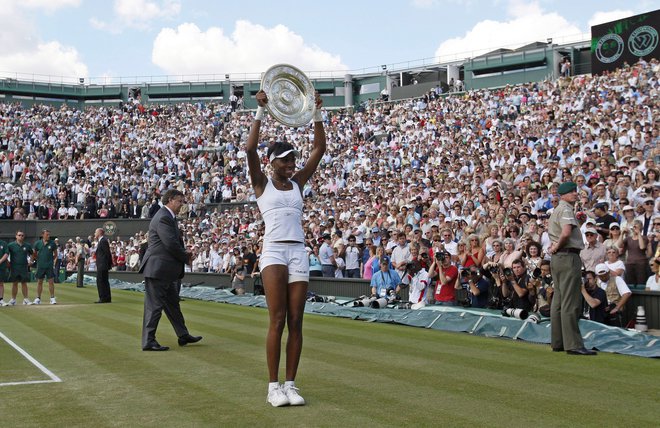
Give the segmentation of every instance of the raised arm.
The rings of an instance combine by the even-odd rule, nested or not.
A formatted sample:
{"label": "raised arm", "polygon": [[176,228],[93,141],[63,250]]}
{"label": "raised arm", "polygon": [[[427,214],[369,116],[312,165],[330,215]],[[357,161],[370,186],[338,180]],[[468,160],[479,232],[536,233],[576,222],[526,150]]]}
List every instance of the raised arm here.
{"label": "raised arm", "polygon": [[304,167],[295,174],[293,178],[298,184],[301,190],[316,170],[326,150],[326,137],[321,114],[321,109],[323,104],[318,92],[315,92],[315,98],[316,108],[313,119],[314,123],[314,136],[313,147],[309,157]]}
{"label": "raised arm", "polygon": [[257,151],[260,128],[268,99],[264,91],[260,90],[256,95],[256,99],[259,106],[248,137],[246,145],[246,155],[248,163],[250,179],[255,192],[255,196],[259,197],[263,192],[267,183],[267,179],[261,168],[261,163]]}

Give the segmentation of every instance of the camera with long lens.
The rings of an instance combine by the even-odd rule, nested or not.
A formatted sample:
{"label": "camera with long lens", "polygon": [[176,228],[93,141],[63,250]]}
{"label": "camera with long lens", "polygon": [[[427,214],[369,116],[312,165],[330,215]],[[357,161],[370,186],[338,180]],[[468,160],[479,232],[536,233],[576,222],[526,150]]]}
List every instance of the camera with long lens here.
{"label": "camera with long lens", "polygon": [[553,280],[552,275],[548,274],[543,277],[543,282],[546,284],[544,285],[550,286],[553,284]]}
{"label": "camera with long lens", "polygon": [[502,271],[505,277],[509,277],[513,276],[513,270],[510,268],[504,268],[503,271]]}
{"label": "camera with long lens", "polygon": [[380,309],[384,308],[388,305],[389,301],[386,297],[381,297],[370,301],[369,307],[373,308],[374,309]]}
{"label": "camera with long lens", "polygon": [[522,320],[523,320],[527,319],[529,315],[528,311],[522,309],[507,307],[505,307],[502,312],[502,315],[507,317],[516,318]]}
{"label": "camera with long lens", "polygon": [[353,304],[354,307],[369,307],[372,300],[375,300],[375,296],[372,297],[362,296],[361,297],[354,301]]}
{"label": "camera with long lens", "polygon": [[501,298],[493,296],[495,297],[491,297],[488,302],[486,307],[489,309],[500,309],[502,304]]}
{"label": "camera with long lens", "polygon": [[496,274],[498,273],[500,269],[499,265],[495,264],[493,264],[488,267],[488,271],[492,274]]}
{"label": "camera with long lens", "polygon": [[532,275],[531,275],[533,279],[538,279],[542,277],[542,273],[540,268],[537,267],[532,271]]}
{"label": "camera with long lens", "polygon": [[353,307],[369,307],[375,309],[381,309],[386,307],[390,304],[399,300],[399,296],[397,296],[395,290],[390,290],[387,296],[379,297],[373,295],[369,297],[362,296],[357,300],[353,302]]}

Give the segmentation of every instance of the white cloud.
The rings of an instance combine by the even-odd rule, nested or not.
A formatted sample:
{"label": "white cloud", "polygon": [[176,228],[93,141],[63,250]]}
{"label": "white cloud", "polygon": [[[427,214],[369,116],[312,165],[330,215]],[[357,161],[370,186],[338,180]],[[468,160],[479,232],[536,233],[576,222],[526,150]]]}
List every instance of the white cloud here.
{"label": "white cloud", "polygon": [[148,23],[156,19],[168,19],[177,16],[181,10],[181,5],[179,1],[175,0],[165,0],[161,1],[145,0],[115,0],[114,5],[114,11],[121,22],[127,26],[142,28],[146,27]]}
{"label": "white cloud", "polygon": [[[87,67],[81,60],[76,49],[64,46],[54,40],[52,42],[42,43],[37,45],[28,51],[18,52],[0,56],[0,69],[16,73],[21,74],[30,74],[48,76],[61,76],[65,78],[72,78],[89,76]],[[35,76],[35,80],[43,80],[43,77]]]}
{"label": "white cloud", "polygon": [[508,13],[511,18],[503,22],[491,20],[485,20],[478,23],[463,36],[450,39],[442,42],[435,52],[435,56],[447,58],[453,56],[460,59],[482,54],[501,47],[516,48],[535,41],[545,41],[548,37],[559,41],[578,38],[585,31],[558,14],[554,12],[547,12],[542,9],[538,2],[524,2],[520,0],[511,0],[508,5]]}
{"label": "white cloud", "polygon": [[332,70],[346,70],[347,68],[341,61],[340,56],[326,52],[317,46],[306,44],[302,37],[282,25],[269,28],[243,20],[238,20],[232,35],[225,35],[222,28],[212,27],[204,32],[193,23],[180,24],[176,29],[168,28],[162,29],[154,41],[152,53],[152,62],[170,74],[213,74],[236,73],[260,73],[277,63],[290,63],[305,71]]}
{"label": "white cloud", "polygon": [[75,7],[80,6],[81,0],[3,0],[0,4],[4,6],[9,3],[12,3],[18,6],[25,8],[41,10],[52,11],[63,8],[70,7]]}
{"label": "white cloud", "polygon": [[412,0],[412,5],[417,8],[425,9],[430,8],[435,5],[437,4],[437,0]]}
{"label": "white cloud", "polygon": [[114,17],[111,21],[105,21],[95,17],[89,18],[89,23],[92,28],[114,34],[119,34],[126,28],[132,28],[140,30],[144,30],[148,29],[153,21],[161,19],[171,19],[177,16],[181,10],[181,4],[179,0],[115,0],[113,5]]}
{"label": "white cloud", "polygon": [[2,1],[0,9],[0,45],[4,47],[0,52],[0,71],[5,75],[37,74],[52,76],[78,77],[87,76],[88,70],[75,48],[65,46],[56,41],[40,41],[38,28],[32,18],[18,7],[28,8],[43,6],[50,11],[62,7],[79,5],[79,1],[71,0],[50,0],[50,6],[46,6],[46,2],[41,0],[17,1]]}
{"label": "white cloud", "polygon": [[624,18],[635,15],[634,11],[628,10],[618,10],[605,12],[601,11],[597,12],[589,19],[588,24],[589,28],[592,26],[601,24]]}

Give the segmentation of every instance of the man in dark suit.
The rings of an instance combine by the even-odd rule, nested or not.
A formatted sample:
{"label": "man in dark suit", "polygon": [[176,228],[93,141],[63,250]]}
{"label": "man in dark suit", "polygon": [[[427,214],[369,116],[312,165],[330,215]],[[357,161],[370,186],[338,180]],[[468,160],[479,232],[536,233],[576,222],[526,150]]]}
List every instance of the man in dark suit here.
{"label": "man in dark suit", "polygon": [[184,318],[180,308],[179,297],[177,291],[177,281],[184,276],[184,266],[191,262],[191,253],[187,252],[182,242],[176,220],[176,216],[185,202],[183,193],[175,189],[168,189],[162,197],[162,206],[155,214],[150,222],[148,236],[148,245],[140,269],[145,278],[145,293],[142,341],[142,350],[147,351],[166,351],[170,347],[162,346],[155,340],[156,330],[163,310],[173,327],[178,338],[178,344],[182,346],[200,341],[202,336],[191,336],[186,328]]}
{"label": "man in dark suit", "polygon": [[94,237],[97,241],[96,256],[96,262],[97,270],[96,281],[99,300],[94,303],[111,303],[111,292],[109,282],[109,270],[112,266],[112,257],[109,243],[102,228],[96,228]]}

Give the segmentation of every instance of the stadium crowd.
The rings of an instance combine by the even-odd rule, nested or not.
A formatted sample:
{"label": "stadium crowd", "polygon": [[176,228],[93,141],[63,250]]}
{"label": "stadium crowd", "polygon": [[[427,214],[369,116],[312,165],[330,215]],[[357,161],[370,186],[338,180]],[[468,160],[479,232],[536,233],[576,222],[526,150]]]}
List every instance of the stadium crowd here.
{"label": "stadium crowd", "polygon": [[[418,99],[387,102],[373,100],[355,110],[324,111],[328,150],[312,183],[304,188],[307,244],[313,275],[372,278],[383,259],[403,278],[415,260],[437,286],[421,297],[429,302],[457,304],[455,289],[468,288],[470,298],[478,297],[480,288],[497,287],[500,297],[523,300],[529,309],[547,304],[544,281],[549,270],[547,218],[559,201],[558,186],[565,181],[576,181],[580,198],[576,206],[586,245],[582,255],[585,269],[604,281],[606,272],[632,286],[658,290],[660,224],[659,207],[660,63],[642,60],[601,76],[581,75],[494,89],[445,94],[435,90]],[[134,100],[120,107],[99,107],[79,111],[68,107],[0,105],[1,219],[149,218],[159,206],[159,196],[171,185],[186,193],[188,203],[180,213],[186,244],[196,251],[192,271],[231,272],[241,258],[249,274],[256,270],[263,227],[248,181],[244,147],[253,113],[218,104],[182,104],[146,107]],[[260,153],[265,166],[268,143],[285,140],[302,150],[302,163],[311,149],[312,127],[291,129],[268,118],[261,127]],[[112,241],[117,270],[137,270],[142,233],[125,240]],[[94,269],[92,237],[61,244],[62,264],[74,266],[76,257],[88,251],[87,268]],[[526,272],[533,286],[512,286],[505,268],[512,268],[516,277]],[[214,210],[209,203],[236,202],[231,209]],[[472,302],[484,306],[483,297]],[[620,298],[628,287],[619,287]]]}

